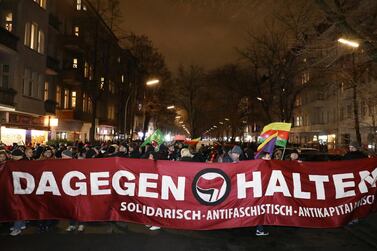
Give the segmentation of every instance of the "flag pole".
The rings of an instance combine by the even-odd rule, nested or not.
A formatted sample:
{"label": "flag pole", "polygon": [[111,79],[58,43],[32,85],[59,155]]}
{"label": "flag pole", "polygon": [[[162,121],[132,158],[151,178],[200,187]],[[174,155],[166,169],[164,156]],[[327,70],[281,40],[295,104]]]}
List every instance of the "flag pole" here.
{"label": "flag pole", "polygon": [[283,150],[283,151],[282,155],[281,160],[284,160],[284,153],[285,155],[286,145]]}

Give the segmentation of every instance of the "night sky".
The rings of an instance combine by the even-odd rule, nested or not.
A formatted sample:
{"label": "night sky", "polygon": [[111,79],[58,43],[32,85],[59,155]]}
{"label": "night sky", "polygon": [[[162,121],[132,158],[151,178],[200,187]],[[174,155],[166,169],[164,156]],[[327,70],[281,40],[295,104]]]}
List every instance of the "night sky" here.
{"label": "night sky", "polygon": [[271,12],[271,7],[282,1],[270,0],[256,1],[250,0],[244,1],[240,0],[226,0],[217,2],[221,2],[224,4],[211,4],[204,6],[202,5],[203,1],[196,1],[196,4],[188,3],[183,0],[125,0],[121,2],[123,21],[123,29],[148,36],[165,57],[170,70],[175,71],[179,64],[197,64],[203,66],[208,69],[238,60],[239,56],[235,50],[235,47],[242,47],[245,43],[245,31],[249,29],[257,29],[263,24],[264,19],[268,19]]}

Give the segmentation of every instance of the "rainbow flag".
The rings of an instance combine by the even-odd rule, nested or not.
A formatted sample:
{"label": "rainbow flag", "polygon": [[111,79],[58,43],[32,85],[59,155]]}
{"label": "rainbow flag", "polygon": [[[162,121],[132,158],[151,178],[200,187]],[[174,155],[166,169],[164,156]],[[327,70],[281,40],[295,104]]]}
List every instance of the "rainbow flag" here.
{"label": "rainbow flag", "polygon": [[272,140],[272,138],[276,138],[275,146],[285,147],[288,141],[290,129],[291,129],[291,123],[275,122],[270,124],[269,124],[264,127],[260,136],[258,139],[258,142],[261,143],[258,148],[257,151],[259,152],[266,144]]}
{"label": "rainbow flag", "polygon": [[277,137],[278,134],[276,133],[268,137],[264,142],[259,145],[258,150],[258,151],[255,156],[255,159],[259,159],[260,154],[263,152],[268,152],[272,157],[275,148]]}

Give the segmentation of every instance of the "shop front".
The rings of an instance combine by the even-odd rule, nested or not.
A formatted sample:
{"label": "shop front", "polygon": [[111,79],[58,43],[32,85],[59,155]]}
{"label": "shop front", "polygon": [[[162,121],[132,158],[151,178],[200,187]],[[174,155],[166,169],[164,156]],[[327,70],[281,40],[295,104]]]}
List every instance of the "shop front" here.
{"label": "shop front", "polygon": [[113,140],[114,138],[115,132],[115,128],[112,126],[104,125],[100,125],[96,128],[97,132],[96,130],[97,137],[95,138],[100,141],[104,141]]}
{"label": "shop front", "polygon": [[34,116],[25,114],[21,114],[10,112],[6,112],[1,114],[1,119],[3,122],[1,126],[0,134],[1,142],[7,145],[11,145],[15,143],[22,145],[37,144],[37,143],[44,144],[49,140],[50,136],[49,132],[49,128],[45,122],[45,116]]}

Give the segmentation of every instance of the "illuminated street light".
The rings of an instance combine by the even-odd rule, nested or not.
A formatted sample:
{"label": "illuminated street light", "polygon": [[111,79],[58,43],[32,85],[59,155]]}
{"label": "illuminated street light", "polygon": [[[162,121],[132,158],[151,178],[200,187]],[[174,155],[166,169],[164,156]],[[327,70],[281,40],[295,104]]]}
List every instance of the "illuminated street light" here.
{"label": "illuminated street light", "polygon": [[161,82],[159,81],[161,80],[155,79],[151,80],[150,80],[146,82],[146,85],[151,86],[151,85],[155,85]]}
{"label": "illuminated street light", "polygon": [[223,122],[219,122],[220,126],[221,125],[225,124]]}
{"label": "illuminated street light", "polygon": [[180,125],[181,124],[185,123],[183,121],[179,121]]}
{"label": "illuminated street light", "polygon": [[181,116],[177,116],[174,118],[179,119],[181,118]]}
{"label": "illuminated street light", "polygon": [[226,121],[229,121],[229,118],[225,118]]}
{"label": "illuminated street light", "polygon": [[354,48],[358,48],[359,47],[359,43],[355,41],[347,40],[349,39],[340,38],[339,37],[338,42],[343,44]]}
{"label": "illuminated street light", "polygon": [[217,126],[215,125],[212,127],[217,128]]}
{"label": "illuminated street light", "polygon": [[255,98],[260,101],[263,101],[263,98],[259,97]]}
{"label": "illuminated street light", "polygon": [[175,108],[175,106],[173,105],[169,106],[166,108],[170,110]]}

